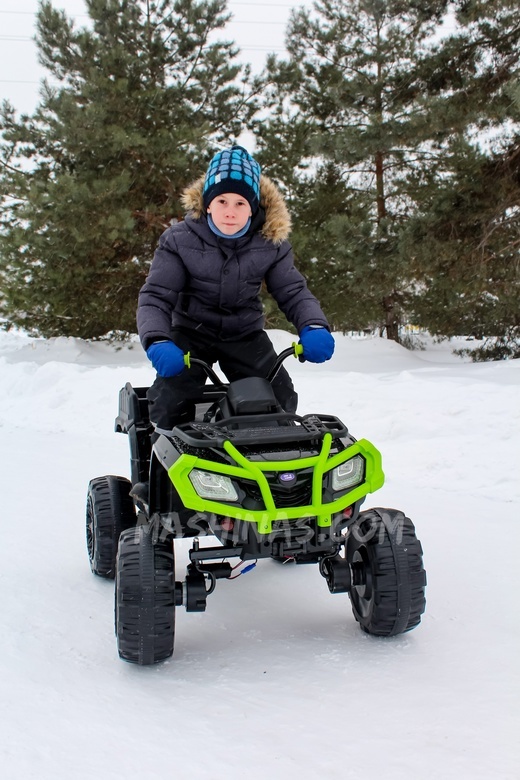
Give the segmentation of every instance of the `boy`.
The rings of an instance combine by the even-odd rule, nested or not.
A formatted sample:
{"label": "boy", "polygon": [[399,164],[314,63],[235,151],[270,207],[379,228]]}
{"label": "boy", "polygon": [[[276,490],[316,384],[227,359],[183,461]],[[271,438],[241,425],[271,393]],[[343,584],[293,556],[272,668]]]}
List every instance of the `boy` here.
{"label": "boy", "polygon": [[[140,292],[137,315],[138,330],[142,345],[157,372],[157,378],[148,392],[150,417],[158,432],[170,430],[193,414],[192,398],[198,395],[206,380],[205,372],[196,366],[186,369],[183,358],[186,351],[212,365],[216,360],[229,381],[251,376],[267,376],[276,356],[273,346],[264,330],[264,318],[259,295],[263,281],[285,315],[298,331],[305,360],[318,363],[330,359],[334,350],[334,341],[327,321],[316,298],[309,292],[304,278],[294,266],[292,248],[287,240],[290,230],[290,218],[281,193],[271,180],[261,174],[259,163],[241,146],[215,154],[205,175],[184,191],[183,203],[189,213],[183,221],[173,225],[162,234],[146,281]],[[283,409],[288,412],[296,411],[297,395],[287,371],[282,367],[273,383],[273,390]]]}

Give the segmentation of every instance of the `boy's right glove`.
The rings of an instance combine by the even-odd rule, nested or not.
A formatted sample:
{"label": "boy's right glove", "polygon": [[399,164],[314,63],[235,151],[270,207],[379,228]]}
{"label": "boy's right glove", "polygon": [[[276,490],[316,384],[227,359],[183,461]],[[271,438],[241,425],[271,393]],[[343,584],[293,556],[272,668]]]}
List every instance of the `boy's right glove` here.
{"label": "boy's right glove", "polygon": [[330,359],[334,351],[335,343],[333,336],[326,328],[318,326],[305,326],[300,333],[300,342],[303,348],[303,353],[302,357],[306,360],[313,363],[321,363]]}
{"label": "boy's right glove", "polygon": [[147,356],[160,377],[174,377],[181,373],[185,367],[184,354],[180,348],[171,341],[157,341],[150,345],[146,351]]}

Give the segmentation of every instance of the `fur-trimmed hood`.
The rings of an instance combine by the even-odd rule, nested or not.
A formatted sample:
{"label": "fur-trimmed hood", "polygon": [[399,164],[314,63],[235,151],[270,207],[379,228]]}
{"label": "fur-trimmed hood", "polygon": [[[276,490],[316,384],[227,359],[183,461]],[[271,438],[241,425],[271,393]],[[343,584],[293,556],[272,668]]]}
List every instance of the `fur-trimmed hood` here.
{"label": "fur-trimmed hood", "polygon": [[[265,221],[260,232],[264,238],[278,245],[288,238],[291,230],[291,219],[284,199],[280,191],[271,179],[262,175],[260,181],[260,206],[265,210]],[[202,176],[184,190],[181,199],[183,206],[195,218],[199,218],[205,213],[202,196],[205,176]]]}

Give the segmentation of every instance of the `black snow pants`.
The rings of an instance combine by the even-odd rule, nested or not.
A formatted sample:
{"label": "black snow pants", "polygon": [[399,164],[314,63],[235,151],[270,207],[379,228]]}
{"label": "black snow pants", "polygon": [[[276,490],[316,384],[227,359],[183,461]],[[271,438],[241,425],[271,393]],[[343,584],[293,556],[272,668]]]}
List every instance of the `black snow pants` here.
{"label": "black snow pants", "polygon": [[[221,369],[229,381],[252,376],[267,377],[276,357],[276,353],[270,340],[265,331],[257,331],[241,339],[230,341],[213,340],[206,335],[201,335],[199,331],[177,327],[172,330],[171,339],[185,353],[189,351],[192,357],[200,359],[211,365],[218,361]],[[158,376],[148,391],[147,396],[151,420],[157,428],[169,431],[177,424],[193,419],[194,411],[193,399],[199,396],[207,378],[203,369],[195,365],[176,376],[166,378]],[[296,411],[298,397],[288,372],[282,367],[273,381],[273,390],[278,401],[286,412],[292,413]]]}

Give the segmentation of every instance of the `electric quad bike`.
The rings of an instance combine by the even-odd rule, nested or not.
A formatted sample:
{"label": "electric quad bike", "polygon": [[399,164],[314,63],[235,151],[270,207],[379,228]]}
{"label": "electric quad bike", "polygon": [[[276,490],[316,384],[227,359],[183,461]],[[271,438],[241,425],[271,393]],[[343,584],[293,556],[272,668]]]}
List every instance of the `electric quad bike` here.
{"label": "electric quad bike", "polygon": [[[281,562],[317,564],[332,593],[349,593],[355,619],[366,633],[387,638],[417,627],[425,608],[425,573],[422,562],[422,549],[411,520],[398,510],[382,508],[360,511],[366,495],[379,489],[384,482],[380,453],[367,439],[355,440],[338,417],[321,414],[296,415],[283,412],[270,385],[285,358],[302,352],[299,344],[279,354],[268,378],[251,377],[223,384],[208,364],[191,359],[206,371],[208,379],[189,419],[167,432],[154,431],[149,419],[145,388],[134,388],[128,383],[120,392],[116,430],[129,436],[131,459],[131,481],[118,476],[102,476],[90,481],[87,499],[87,546],[92,571],[101,577],[116,579],[115,624],[119,655],[126,660],[144,665],[160,662],[173,654],[176,607],[184,606],[188,612],[201,612],[218,579],[235,577],[253,567],[258,560],[270,557]],[[175,581],[175,540],[193,537],[184,581]],[[199,545],[199,536],[214,535],[219,544]]]}

